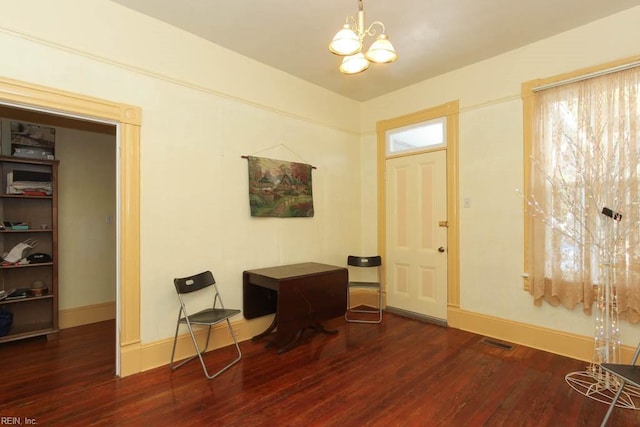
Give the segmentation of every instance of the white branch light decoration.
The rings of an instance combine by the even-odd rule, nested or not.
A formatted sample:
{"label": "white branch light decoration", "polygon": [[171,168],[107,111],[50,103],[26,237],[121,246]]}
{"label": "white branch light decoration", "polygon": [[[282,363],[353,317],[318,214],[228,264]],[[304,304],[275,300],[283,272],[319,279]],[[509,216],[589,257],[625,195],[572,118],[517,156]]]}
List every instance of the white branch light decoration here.
{"label": "white branch light decoration", "polygon": [[[379,21],[374,22],[365,28],[365,15],[363,9],[363,0],[358,0],[359,6],[358,17],[348,16],[343,27],[334,37],[332,41],[329,45],[329,49],[332,53],[344,57],[340,67],[340,71],[345,74],[358,74],[368,69],[370,62],[377,63],[389,63],[397,60],[398,56],[393,46],[385,33],[385,29],[384,24]],[[375,24],[381,26],[381,32],[365,54],[362,53],[363,43],[365,36],[374,36],[377,34],[374,28]]]}
{"label": "white branch light decoration", "polygon": [[[602,135],[598,135],[591,146],[592,154],[588,159],[582,152],[584,148],[571,138],[567,138],[566,163],[558,166],[559,173],[555,176],[545,174],[544,179],[564,207],[558,214],[534,197],[522,194],[528,206],[529,214],[541,221],[553,230],[571,239],[583,251],[592,252],[600,261],[596,303],[593,359],[586,370],[569,373],[565,377],[566,382],[575,390],[592,399],[609,404],[618,390],[623,385],[619,379],[601,368],[601,363],[621,363],[619,319],[616,281],[621,277],[616,271],[618,261],[629,259],[635,247],[640,246],[637,224],[629,221],[640,210],[640,195],[637,190],[637,172],[635,164],[620,153],[630,153],[630,157],[640,158],[640,146],[634,150],[629,148],[631,143],[626,138],[609,146],[599,143]],[[617,406],[636,410],[640,409],[640,389],[627,383],[624,387]],[[572,192],[565,190],[573,187],[575,183],[579,183],[584,192],[583,199],[574,197]],[[542,161],[532,156],[532,167],[545,171]],[[594,209],[599,213],[587,219],[584,212]],[[590,246],[585,248],[582,240],[589,235]]]}

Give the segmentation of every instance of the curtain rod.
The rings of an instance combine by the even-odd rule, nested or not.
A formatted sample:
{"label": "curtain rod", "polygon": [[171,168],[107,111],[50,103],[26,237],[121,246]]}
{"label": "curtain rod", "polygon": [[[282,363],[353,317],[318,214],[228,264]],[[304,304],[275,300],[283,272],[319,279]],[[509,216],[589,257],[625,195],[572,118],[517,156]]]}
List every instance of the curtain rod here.
{"label": "curtain rod", "polygon": [[532,92],[536,92],[561,86],[605,75],[634,68],[640,66],[640,60],[630,63],[594,72],[579,76],[544,85],[532,88]]}

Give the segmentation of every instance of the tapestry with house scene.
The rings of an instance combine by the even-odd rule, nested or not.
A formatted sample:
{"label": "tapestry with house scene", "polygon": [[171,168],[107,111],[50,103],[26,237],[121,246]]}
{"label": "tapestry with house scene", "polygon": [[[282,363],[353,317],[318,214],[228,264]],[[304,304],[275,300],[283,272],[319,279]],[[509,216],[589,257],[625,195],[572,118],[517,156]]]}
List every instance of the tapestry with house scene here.
{"label": "tapestry with house scene", "polygon": [[284,161],[258,157],[248,156],[249,194],[251,216],[258,217],[314,217],[312,190],[312,166],[308,164]]}

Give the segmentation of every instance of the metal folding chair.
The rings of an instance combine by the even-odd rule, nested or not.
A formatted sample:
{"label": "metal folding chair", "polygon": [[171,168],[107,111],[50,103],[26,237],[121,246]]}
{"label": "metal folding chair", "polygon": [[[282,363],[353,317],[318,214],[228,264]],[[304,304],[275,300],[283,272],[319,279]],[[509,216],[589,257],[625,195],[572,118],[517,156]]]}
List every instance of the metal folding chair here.
{"label": "metal folding chair", "polygon": [[[631,396],[635,396],[637,399],[640,395],[640,366],[636,365],[636,363],[640,354],[640,343],[636,349],[630,365],[620,364],[603,363],[600,365],[602,369],[614,375],[619,378],[620,382],[616,393],[601,424],[601,427],[605,427],[613,410],[618,403],[623,392],[627,393],[627,398],[631,400]],[[625,404],[619,405],[625,407],[632,407],[633,402],[629,402],[629,404]],[[625,392],[625,386],[629,385],[632,389]]]}
{"label": "metal folding chair", "polygon": [[[359,323],[380,323],[382,320],[382,293],[381,270],[382,261],[380,256],[365,257],[349,255],[347,261],[350,279],[355,269],[375,269],[376,273],[376,280],[372,281],[355,281],[349,280],[347,290],[347,308],[345,314],[345,318],[348,322]],[[351,308],[350,297],[350,291],[355,288],[367,289],[377,292],[378,302],[377,308],[361,308],[355,309]],[[375,320],[365,319],[350,317],[350,313],[357,313],[376,314]]]}
{"label": "metal folding chair", "polygon": [[[238,309],[225,309],[214,278],[210,270],[189,277],[173,279],[180,303],[171,359],[170,366],[173,371],[194,358],[199,357],[205,376],[209,379],[213,379],[241,360],[241,352],[229,319],[242,311]],[[237,351],[237,358],[213,374],[209,374],[202,355],[208,350],[212,326],[225,320]],[[214,294],[212,308],[201,310],[193,314],[188,314],[183,295],[202,290],[213,286]],[[174,358],[180,324],[186,325],[196,351],[196,355],[190,357],[174,365]],[[194,331],[194,326],[207,326],[207,336],[205,345],[203,349],[199,348]]]}

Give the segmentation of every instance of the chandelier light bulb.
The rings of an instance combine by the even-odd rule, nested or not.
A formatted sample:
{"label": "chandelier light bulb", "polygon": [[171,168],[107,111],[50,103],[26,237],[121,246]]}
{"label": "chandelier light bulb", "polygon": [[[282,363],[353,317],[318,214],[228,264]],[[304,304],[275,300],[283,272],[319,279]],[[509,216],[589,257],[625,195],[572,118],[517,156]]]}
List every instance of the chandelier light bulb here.
{"label": "chandelier light bulb", "polygon": [[389,63],[397,60],[398,56],[393,47],[386,34],[380,34],[375,41],[371,46],[365,55],[368,60],[372,62],[379,63]]}
{"label": "chandelier light bulb", "polygon": [[345,24],[342,29],[337,32],[329,46],[329,49],[332,53],[343,56],[353,55],[360,51],[362,47],[362,42],[356,33],[350,28],[349,24]]}
{"label": "chandelier light bulb", "polygon": [[344,58],[340,67],[340,70],[342,73],[351,75],[360,73],[368,69],[370,63],[361,52],[354,55],[348,56]]}

